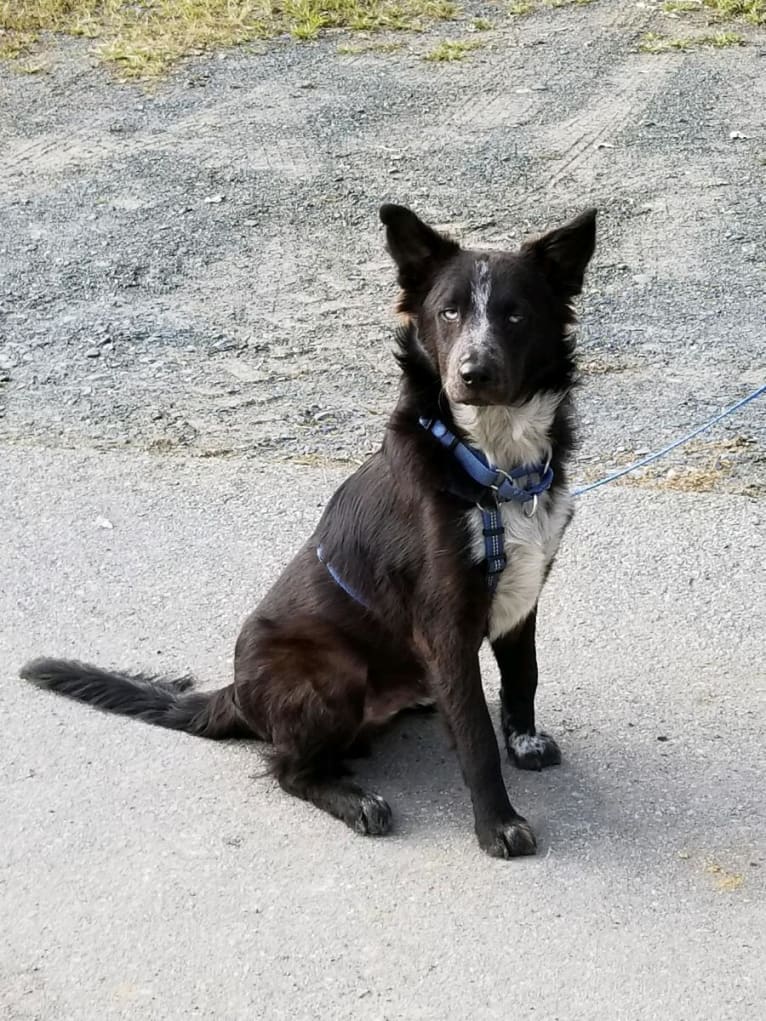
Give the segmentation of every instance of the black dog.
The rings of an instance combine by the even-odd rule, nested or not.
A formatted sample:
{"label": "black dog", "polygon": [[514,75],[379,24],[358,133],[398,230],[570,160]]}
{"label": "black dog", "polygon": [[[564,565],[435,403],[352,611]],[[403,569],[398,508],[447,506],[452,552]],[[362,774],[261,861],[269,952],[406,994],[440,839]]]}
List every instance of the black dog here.
{"label": "black dog", "polygon": [[335,492],[314,532],[243,627],[236,646],[234,683],[214,692],[192,692],[192,681],[108,672],[75,662],[41,659],[27,664],[21,675],[39,685],[105,709],[209,738],[252,736],[273,743],[273,772],[285,791],[310,801],[364,834],[384,834],[392,824],[388,803],[349,780],[344,763],[370,734],[404,708],[436,703],[452,734],[472,800],[479,843],[491,856],[508,857],[535,852],[533,831],[511,805],[502,778],[499,752],[481,683],[478,654],[485,636],[490,640],[501,674],[502,729],[510,758],[519,768],[538,769],[561,761],[556,741],[535,727],[534,700],[537,683],[535,625],[538,596],[572,512],[565,467],[573,445],[570,392],[574,383],[572,298],[579,293],[595,242],[595,211],[587,211],[566,226],[524,244],[518,253],[465,250],[427,226],[406,208],[386,204],[380,212],[402,289],[400,310],[408,320],[398,337],[402,392],[379,451]]}

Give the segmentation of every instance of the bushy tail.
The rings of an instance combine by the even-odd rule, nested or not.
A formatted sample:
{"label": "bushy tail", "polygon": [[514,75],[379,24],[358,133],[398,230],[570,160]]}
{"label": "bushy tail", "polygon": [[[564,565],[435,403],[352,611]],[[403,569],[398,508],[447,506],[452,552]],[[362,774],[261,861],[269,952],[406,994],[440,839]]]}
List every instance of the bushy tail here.
{"label": "bushy tail", "polygon": [[137,718],[149,723],[213,739],[253,736],[236,704],[233,685],[211,692],[193,692],[194,679],[187,676],[171,679],[138,673],[120,673],[108,671],[76,661],[41,658],[27,663],[21,670],[21,677],[39,686],[107,711]]}

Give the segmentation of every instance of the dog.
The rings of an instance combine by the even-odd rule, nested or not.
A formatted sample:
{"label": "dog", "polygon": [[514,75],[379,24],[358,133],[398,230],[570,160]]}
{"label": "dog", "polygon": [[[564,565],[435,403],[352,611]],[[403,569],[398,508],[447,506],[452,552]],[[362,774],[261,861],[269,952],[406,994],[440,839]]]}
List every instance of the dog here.
{"label": "dog", "polygon": [[564,226],[524,242],[518,251],[469,250],[426,224],[406,207],[387,204],[379,209],[401,289],[397,353],[402,388],[379,450],[333,494],[314,532],[244,624],[236,644],[233,683],[213,692],[194,691],[192,680],[112,672],[74,661],[37,659],[20,671],[28,681],[100,708],[208,738],[251,737],[271,743],[271,770],[284,791],[314,804],[362,834],[383,835],[391,828],[392,811],[382,797],[355,784],[346,764],[374,734],[404,709],[436,706],[450,731],[472,801],[478,844],[491,856],[508,858],[535,853],[537,843],[528,822],[512,807],[502,776],[499,750],[480,677],[479,649],[487,637],[500,669],[501,728],[509,758],[518,768],[538,770],[561,762],[556,740],[536,727],[534,701],[538,679],[535,632],[538,599],[573,511],[566,470],[574,444],[572,392],[575,383],[573,298],[579,294],[595,245],[596,210],[589,209]]}

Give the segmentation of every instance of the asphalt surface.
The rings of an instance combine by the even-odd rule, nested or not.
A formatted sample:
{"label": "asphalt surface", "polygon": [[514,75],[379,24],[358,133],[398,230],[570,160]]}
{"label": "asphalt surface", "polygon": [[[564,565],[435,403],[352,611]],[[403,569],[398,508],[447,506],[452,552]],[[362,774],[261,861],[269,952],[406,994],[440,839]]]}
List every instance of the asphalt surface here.
{"label": "asphalt surface", "polygon": [[[597,204],[600,239],[581,304],[581,438],[575,476],[586,481],[674,438],[764,382],[764,33],[743,27],[749,46],[652,56],[638,51],[644,33],[706,31],[698,17],[668,18],[653,5],[607,0],[506,20],[495,5],[468,2],[464,19],[404,38],[400,51],[338,54],[338,35],[304,47],[285,40],[190,62],[152,89],[117,83],[88,57],[88,42],[56,44],[50,73],[29,77],[0,66],[0,844],[0,1017],[5,1021],[109,1021],[113,1019],[483,1019],[732,1021],[763,1016],[766,999],[766,803],[763,795],[766,430],[763,399],[643,477],[584,496],[542,601],[540,723],[560,740],[564,764],[537,776],[505,769],[513,802],[534,824],[541,850],[535,859],[497,863],[479,852],[457,763],[437,719],[402,720],[358,771],[394,807],[395,833],[379,841],[362,838],[274,787],[257,744],[214,744],[105,715],[37,691],[17,679],[18,666],[34,654],[73,655],[106,665],[195,673],[211,687],[229,680],[238,625],[309,530],[335,485],[376,443],[397,391],[390,336],[395,287],[375,213],[381,201],[400,201],[470,243],[503,246]],[[476,14],[496,22],[465,62],[441,66],[421,59],[441,38],[468,38]],[[486,661],[487,694],[496,712],[497,672]]]}
{"label": "asphalt surface", "polygon": [[[4,1018],[77,1019],[146,1018],[492,1018],[722,1020],[759,1016],[764,1000],[766,809],[763,796],[764,608],[761,507],[746,499],[613,489],[583,498],[542,602],[540,721],[563,745],[563,766],[534,776],[505,767],[512,800],[536,827],[541,847],[537,858],[500,863],[483,855],[473,839],[469,801],[438,720],[409,718],[384,739],[360,773],[395,809],[395,832],[379,840],[364,838],[275,788],[256,743],[212,743],[107,715],[30,688],[14,673],[31,654],[83,656],[101,664],[194,672],[212,686],[229,679],[237,625],[315,520],[339,473],[121,455],[5,449],[0,468],[2,542],[2,836],[0,840],[0,962]],[[496,711],[497,675],[486,663],[487,696]]]}

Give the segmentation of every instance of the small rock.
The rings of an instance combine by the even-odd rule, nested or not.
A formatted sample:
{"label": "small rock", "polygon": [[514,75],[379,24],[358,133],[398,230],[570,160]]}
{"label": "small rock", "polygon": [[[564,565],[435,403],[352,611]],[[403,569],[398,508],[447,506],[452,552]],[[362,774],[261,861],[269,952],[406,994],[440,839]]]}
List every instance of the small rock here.
{"label": "small rock", "polygon": [[228,337],[221,337],[211,345],[210,350],[213,353],[220,353],[234,350],[238,350],[241,345],[234,338]]}
{"label": "small rock", "polygon": [[114,526],[110,520],[102,516],[98,516],[95,520],[95,525],[100,528],[108,530],[112,530]]}
{"label": "small rock", "polygon": [[208,204],[218,204],[223,202],[225,198],[224,194],[217,194],[207,197],[203,201]]}
{"label": "small rock", "polygon": [[91,347],[85,353],[85,357],[93,359],[99,358],[101,353],[100,349],[96,347]]}

